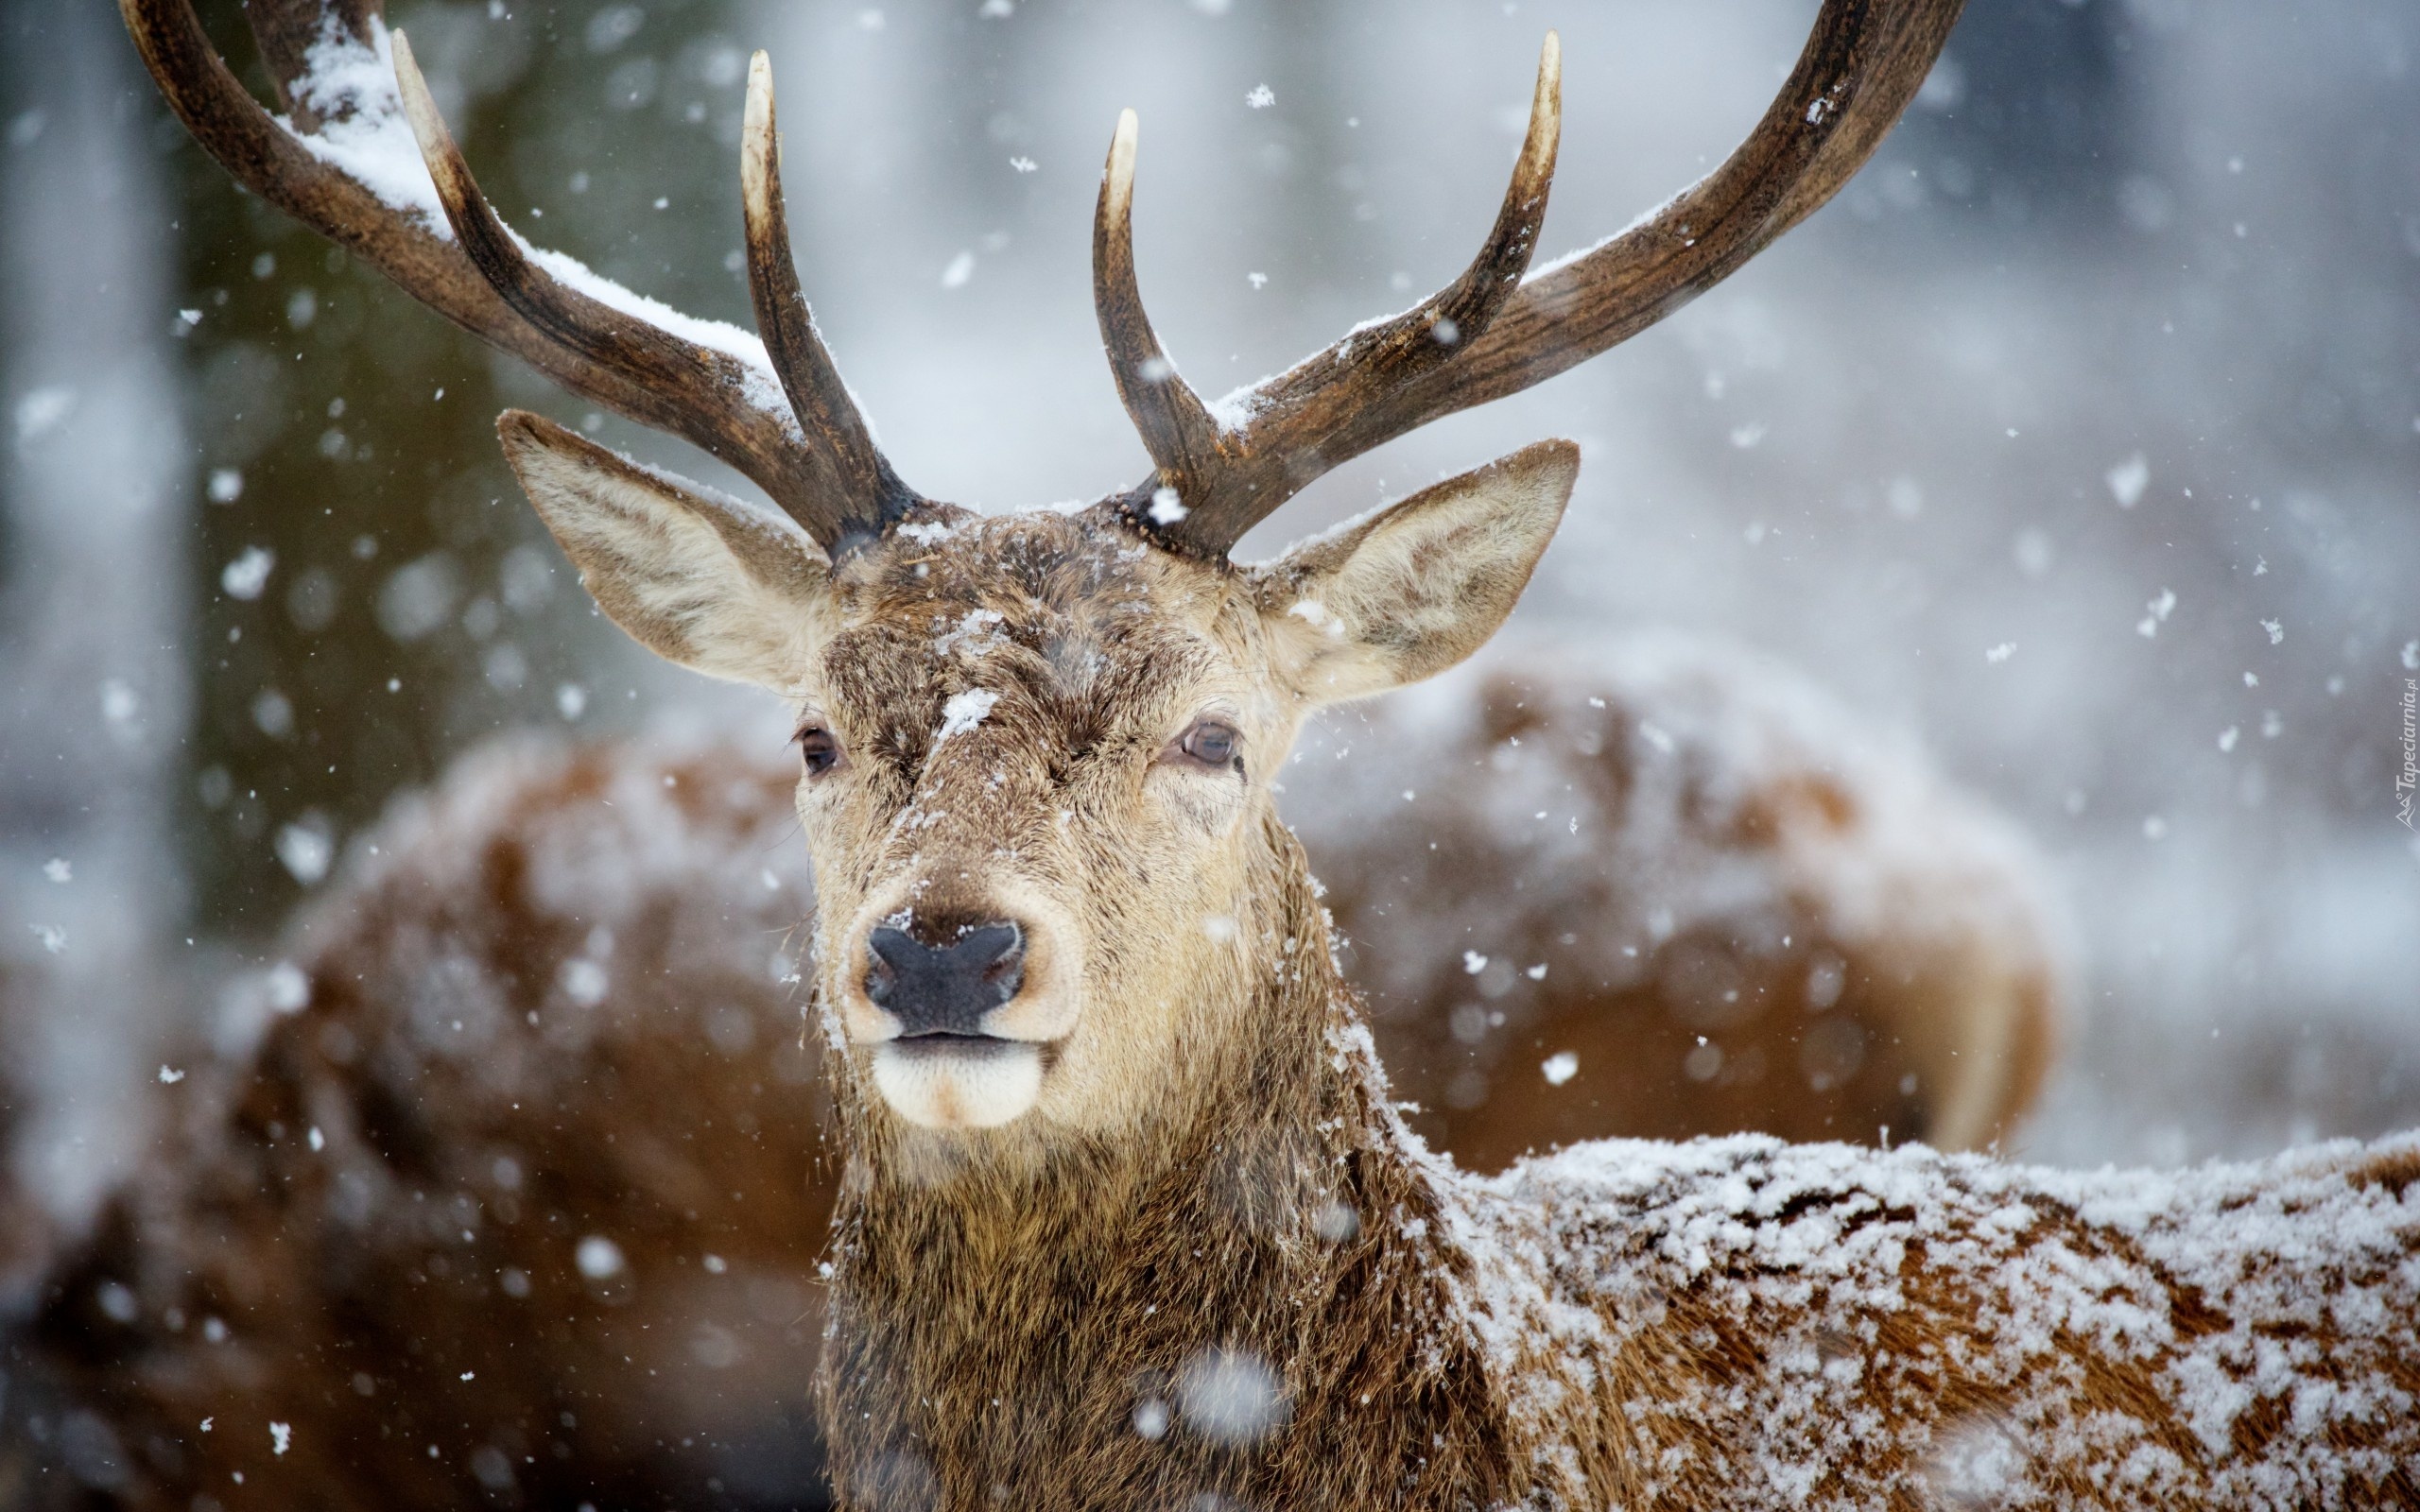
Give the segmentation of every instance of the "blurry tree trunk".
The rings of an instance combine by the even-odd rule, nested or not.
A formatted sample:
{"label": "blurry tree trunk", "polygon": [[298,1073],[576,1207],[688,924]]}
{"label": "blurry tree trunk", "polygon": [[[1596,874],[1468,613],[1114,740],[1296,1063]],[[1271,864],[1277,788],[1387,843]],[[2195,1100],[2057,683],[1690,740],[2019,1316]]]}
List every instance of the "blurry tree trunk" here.
{"label": "blurry tree trunk", "polygon": [[186,533],[172,294],[173,213],[164,194],[154,100],[109,5],[15,2],[0,13],[0,381],[8,406],[5,458],[0,458],[0,974],[14,984],[11,1023],[0,1029],[13,1078],[32,1091],[32,1117],[14,1153],[18,1172],[56,1211],[79,1217],[143,1136],[135,1094],[162,1020],[164,940],[185,904],[171,826],[190,699],[181,642],[187,628]]}

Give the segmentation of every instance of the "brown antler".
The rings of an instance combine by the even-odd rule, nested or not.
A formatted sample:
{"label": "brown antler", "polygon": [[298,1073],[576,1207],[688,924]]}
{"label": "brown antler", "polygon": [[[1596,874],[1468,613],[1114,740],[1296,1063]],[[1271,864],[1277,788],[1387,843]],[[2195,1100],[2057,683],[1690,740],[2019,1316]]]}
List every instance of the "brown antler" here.
{"label": "brown antler", "polygon": [[858,522],[888,518],[886,504],[853,491],[854,473],[831,446],[810,446],[780,392],[779,372],[742,332],[687,318],[584,277],[595,295],[564,284],[585,272],[568,259],[528,250],[488,209],[433,108],[401,34],[392,35],[399,112],[406,114],[440,196],[424,204],[390,172],[365,182],[360,165],[382,128],[401,131],[402,122],[380,119],[382,100],[314,88],[313,60],[339,48],[354,52],[354,83],[369,79],[385,38],[379,0],[249,0],[246,11],[296,129],[270,118],[217,57],[187,0],[119,0],[130,35],[167,101],[194,136],[237,180],[378,269],[422,302],[489,342],[521,357],[576,394],[696,444],[744,472],[817,539],[830,544]]}
{"label": "brown antler", "polygon": [[[1131,209],[1137,121],[1132,110],[1121,113],[1098,201],[1094,247],[1097,310],[1117,387],[1157,466],[1155,479],[1140,490],[1143,516],[1174,541],[1221,555],[1250,525],[1329,467],[1313,447],[1279,448],[1263,444],[1264,426],[1273,418],[1262,411],[1258,388],[1235,397],[1215,416],[1176,372],[1161,348],[1141,304],[1132,264]],[[1382,392],[1446,364],[1458,347],[1485,329],[1513,295],[1536,246],[1555,162],[1560,128],[1560,41],[1551,31],[1544,43],[1525,143],[1493,229],[1477,258],[1458,279],[1408,312],[1357,331],[1295,370],[1319,369],[1319,385],[1340,397]]]}
{"label": "brown antler", "polygon": [[1132,269],[1129,223],[1134,131],[1131,112],[1121,119],[1104,179],[1095,232],[1097,308],[1119,391],[1157,467],[1123,502],[1136,522],[1172,548],[1221,557],[1253,526],[1324,471],[1444,415],[1520,391],[1610,348],[1687,303],[1829,198],[1861,166],[1919,88],[1961,11],[1962,0],[1826,0],[1795,68],[1752,135],[1715,171],[1627,232],[1521,283],[1544,210],[1559,116],[1557,43],[1548,34],[1522,157],[1486,248],[1461,278],[1406,315],[1354,334],[1280,374],[1206,406],[1168,364],[1142,309]]}
{"label": "brown antler", "polygon": [[834,546],[850,532],[880,533],[922,501],[896,474],[879,449],[820,335],[802,291],[791,254],[779,168],[780,151],[769,56],[758,50],[751,60],[743,132],[741,175],[750,290],[758,329],[794,413],[815,437],[840,478],[842,496],[864,512],[837,522],[832,535],[810,527],[817,539]]}

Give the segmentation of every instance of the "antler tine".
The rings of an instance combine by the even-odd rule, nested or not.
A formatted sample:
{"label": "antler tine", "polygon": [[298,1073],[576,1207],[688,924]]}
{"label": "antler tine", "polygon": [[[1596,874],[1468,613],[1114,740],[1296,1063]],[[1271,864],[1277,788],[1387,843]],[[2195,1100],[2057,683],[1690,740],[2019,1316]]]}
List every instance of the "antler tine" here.
{"label": "antler tine", "polygon": [[[1469,274],[1413,313],[1345,340],[1219,405],[1244,418],[1219,437],[1218,472],[1193,482],[1187,515],[1159,531],[1167,543],[1207,555],[1226,552],[1248,529],[1322,472],[1443,416],[1525,389],[1616,345],[1685,304],[1824,202],[1863,164],[1919,88],[1962,9],[1962,0],[1826,0],[1792,74],[1751,136],[1719,168],[1643,222],[1559,267],[1478,301],[1478,318],[1457,321],[1459,339],[1385,360],[1373,348],[1406,335],[1405,323],[1446,302],[1488,265],[1534,163],[1550,99],[1557,47],[1550,34],[1521,164],[1489,247]],[[1496,266],[1521,275],[1530,248],[1507,248]],[[1547,135],[1543,168],[1551,172],[1553,144]],[[1543,215],[1545,182],[1538,177],[1536,213]],[[1131,512],[1146,489],[1125,497]]]}
{"label": "antler tine", "polygon": [[791,255],[779,165],[779,142],[769,56],[761,50],[752,56],[743,127],[741,175],[749,284],[758,329],[792,409],[824,452],[839,481],[828,522],[807,526],[830,549],[845,539],[881,533],[923,500],[899,478],[877,445],[816,327]]}
{"label": "antler tine", "polygon": [[[1498,214],[1478,255],[1457,279],[1405,313],[1356,332],[1326,351],[1250,394],[1244,425],[1216,436],[1216,457],[1184,454],[1178,476],[1155,446],[1164,486],[1174,486],[1184,510],[1137,508],[1142,490],[1129,496],[1128,508],[1167,544],[1203,556],[1221,557],[1255,524],[1336,460],[1324,457],[1319,433],[1338,422],[1332,407],[1357,404],[1366,393],[1386,391],[1449,363],[1457,350],[1484,332],[1512,299],[1536,248],[1556,163],[1561,125],[1559,36],[1551,30],[1544,40],[1527,131]],[[1120,146],[1131,175],[1131,112],[1122,122],[1102,195],[1105,212],[1119,187]],[[1131,259],[1121,199],[1115,245],[1128,255],[1126,287],[1132,289]],[[1150,428],[1132,398],[1127,404],[1150,440]],[[1104,301],[1101,319],[1107,335],[1112,317]],[[1096,231],[1097,268],[1104,235]],[[1142,321],[1137,300],[1132,319]]]}
{"label": "antler tine", "polygon": [[[299,128],[290,129],[268,114],[220,60],[186,0],[120,0],[121,16],[164,96],[194,137],[236,180],[388,276],[408,294],[475,335],[522,358],[573,393],[628,417],[680,436],[737,467],[801,521],[836,485],[821,456],[802,444],[798,426],[752,361],[658,334],[661,346],[687,346],[692,356],[632,369],[616,366],[620,352],[614,343],[573,345],[517,308],[482,275],[434,207],[400,207],[339,166],[342,157],[316,131],[320,123],[307,86],[310,56],[315,47],[347,44],[373,53],[383,33],[378,0],[247,0],[248,17]],[[637,345],[642,319],[590,302],[601,319],[631,332],[627,345]],[[520,248],[498,227],[498,239],[517,256]],[[678,373],[680,387],[666,389],[664,368]]]}
{"label": "antler tine", "polygon": [[1642,223],[1522,286],[1513,303],[1449,375],[1435,374],[1394,396],[1378,421],[1386,427],[1359,450],[1451,412],[1515,393],[1608,350],[1686,305],[1827,201],[1861,168],[1913,99],[1961,14],[1964,0],[1826,0],[1797,64],[1751,136],[1717,169]]}
{"label": "antler tine", "polygon": [[[1136,490],[1142,501],[1138,517],[1156,525],[1180,519],[1200,502],[1192,494],[1196,482],[1220,463],[1220,426],[1166,354],[1140,300],[1132,246],[1132,204],[1138,123],[1132,109],[1122,111],[1105,166],[1096,212],[1093,248],[1095,308],[1117,391],[1156,466],[1154,480]],[[1178,507],[1150,499],[1163,489],[1175,491]]]}

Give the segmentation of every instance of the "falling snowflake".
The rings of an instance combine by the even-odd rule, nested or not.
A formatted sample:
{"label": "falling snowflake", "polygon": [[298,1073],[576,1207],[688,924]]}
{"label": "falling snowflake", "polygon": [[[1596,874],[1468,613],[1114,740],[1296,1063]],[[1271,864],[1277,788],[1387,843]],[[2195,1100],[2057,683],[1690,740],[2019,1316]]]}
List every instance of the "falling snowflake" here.
{"label": "falling snowflake", "polygon": [[1283,1423],[1288,1414],[1281,1378],[1267,1361],[1247,1349],[1204,1349],[1188,1360],[1179,1371],[1177,1384],[1180,1406],[1186,1420],[1206,1438],[1224,1445],[1245,1445],[1259,1440]]}
{"label": "falling snowflake", "polygon": [[2113,497],[2121,508],[2131,509],[2139,502],[2147,488],[2151,474],[2147,459],[2138,452],[2104,473],[2104,481]]}
{"label": "falling snowflake", "polygon": [[576,1264],[581,1275],[592,1280],[608,1280],[621,1273],[625,1267],[624,1254],[614,1241],[601,1235],[589,1235],[580,1240],[576,1250]]}
{"label": "falling snowflake", "polygon": [[1132,1422],[1136,1433],[1147,1441],[1157,1441],[1167,1434],[1170,1415],[1166,1403],[1156,1399],[1148,1399],[1136,1405],[1132,1417]]}
{"label": "falling snowflake", "polygon": [[325,876],[333,860],[334,841],[324,830],[308,824],[298,823],[283,826],[277,835],[274,846],[276,856],[297,882],[306,886],[316,884]]}
{"label": "falling snowflake", "polygon": [[220,576],[221,589],[231,597],[243,601],[251,601],[261,597],[274,564],[274,553],[265,547],[254,545],[249,547],[222,569]]}
{"label": "falling snowflake", "polygon": [[271,966],[263,975],[262,984],[265,1000],[273,1011],[289,1015],[300,1011],[309,1004],[311,993],[310,979],[300,968],[290,961],[280,961]]}
{"label": "falling snowflake", "polygon": [[2137,633],[2146,638],[2155,637],[2160,625],[2169,619],[2177,603],[2177,596],[2172,590],[2163,588],[2157,598],[2147,602],[2147,614],[2135,627]]}

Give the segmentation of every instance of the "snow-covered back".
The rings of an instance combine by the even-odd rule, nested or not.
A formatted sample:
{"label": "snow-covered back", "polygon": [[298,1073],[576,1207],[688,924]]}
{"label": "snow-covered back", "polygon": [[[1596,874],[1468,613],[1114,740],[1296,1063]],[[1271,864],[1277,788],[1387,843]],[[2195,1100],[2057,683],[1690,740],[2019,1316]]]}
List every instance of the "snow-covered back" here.
{"label": "snow-covered back", "polygon": [[2344,1141],[2261,1162],[2169,1171],[2055,1172],[1911,1146],[1887,1152],[1743,1136],[1679,1144],[1616,1141],[1582,1145],[1484,1182],[1444,1172],[1450,1239],[1475,1261],[1465,1303],[1501,1366],[1526,1376],[1529,1413],[1568,1423],[1574,1399],[1610,1389],[1648,1464],[1648,1493],[1745,1506],[1872,1506],[1913,1479],[1949,1506],[2369,1505],[2389,1481],[2420,1475],[2420,1361],[2411,1347],[2420,1310],[2420,1136],[2367,1147]]}

